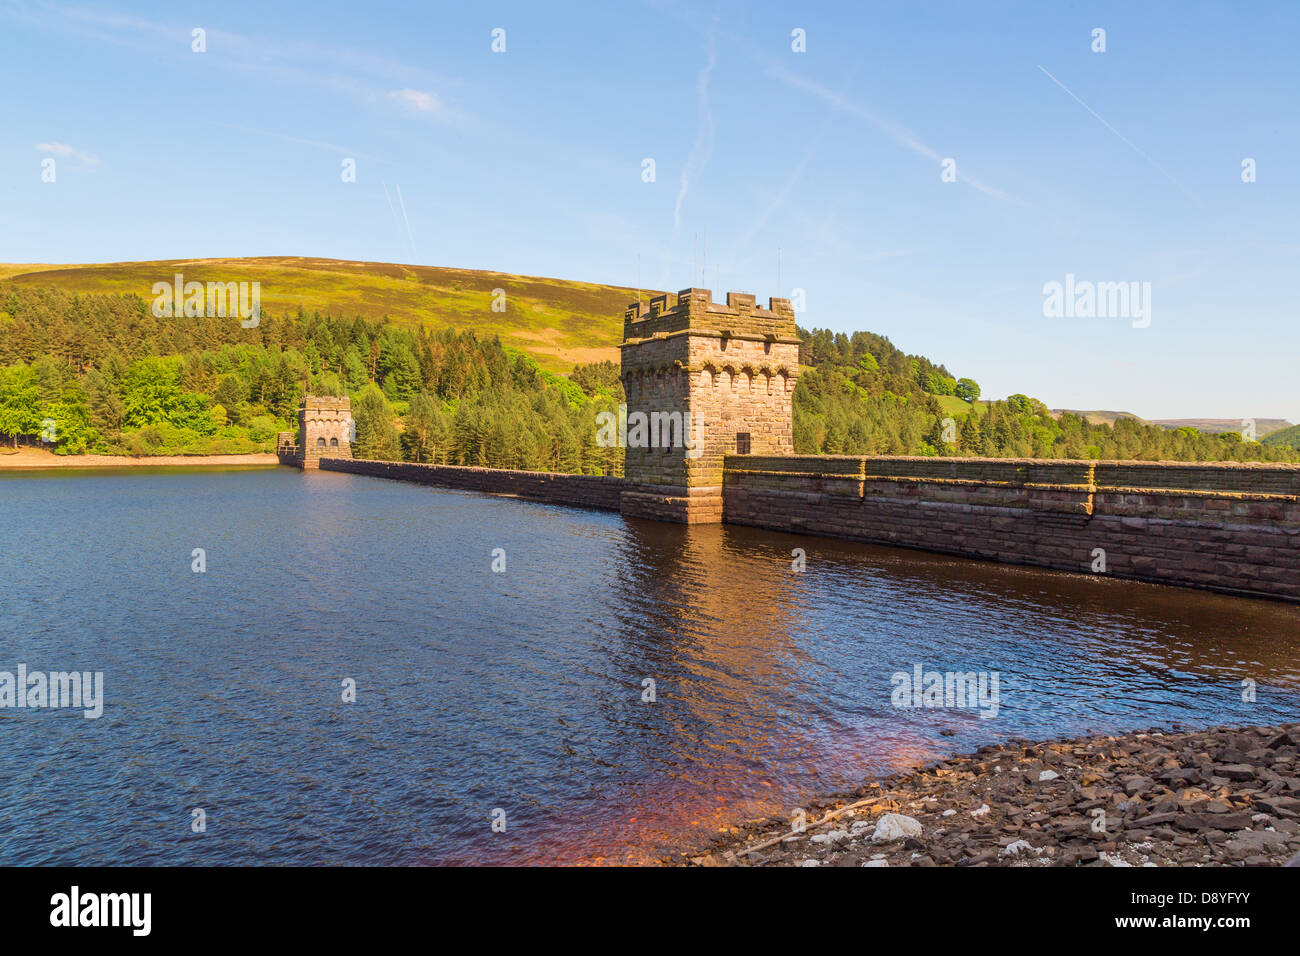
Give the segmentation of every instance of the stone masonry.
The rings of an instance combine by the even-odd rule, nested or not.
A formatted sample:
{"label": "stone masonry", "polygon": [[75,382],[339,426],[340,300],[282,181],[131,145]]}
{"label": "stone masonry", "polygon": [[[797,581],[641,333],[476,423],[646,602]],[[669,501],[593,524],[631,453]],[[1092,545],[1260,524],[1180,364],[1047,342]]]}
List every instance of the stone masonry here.
{"label": "stone masonry", "polygon": [[1300,602],[1300,466],[1290,464],[1066,461],[834,456],[728,457],[724,493],[726,522],[792,532],[831,536],[1016,564],[1135,579]]}
{"label": "stone masonry", "polygon": [[[622,370],[628,413],[625,477],[636,489],[624,492],[622,512],[631,516],[690,523],[722,521],[723,457],[729,454],[793,454],[792,397],[799,371],[799,347],[793,310],[788,299],[772,298],[764,310],[750,293],[729,292],[725,306],[713,302],[711,290],[690,288],[679,292],[674,303],[668,294],[651,297],[647,312],[635,303],[625,311]],[[637,432],[638,412],[646,418],[648,427]]]}
{"label": "stone masonry", "polygon": [[[787,532],[843,538],[987,560],[1199,588],[1300,603],[1300,466],[1280,464],[1207,464],[836,456],[727,456],[724,474],[725,522]],[[664,489],[615,477],[546,474],[506,470],[323,458],[319,468],[628,513],[629,499],[641,510],[639,517],[657,517],[642,502],[663,501]],[[686,504],[665,518],[680,523]]]}
{"label": "stone masonry", "polygon": [[352,415],[350,397],[306,396],[301,400],[298,412],[298,428],[295,442],[292,433],[278,433],[277,452],[281,462],[306,469],[317,469],[321,458],[351,458]]}
{"label": "stone masonry", "polygon": [[636,304],[625,310],[622,373],[627,403],[625,477],[556,475],[501,470],[349,460],[350,400],[308,396],[299,410],[299,435],[281,434],[281,461],[301,467],[345,471],[622,512],[625,516],[691,524],[724,522],[782,531],[844,538],[1002,562],[1202,588],[1300,603],[1300,466],[1290,464],[1071,461],[794,455],[792,398],[799,371],[799,344],[789,300],[771,298],[768,309],[758,308],[752,295],[732,292],[720,306],[706,289],[685,289],[676,296],[653,296],[646,311]]}

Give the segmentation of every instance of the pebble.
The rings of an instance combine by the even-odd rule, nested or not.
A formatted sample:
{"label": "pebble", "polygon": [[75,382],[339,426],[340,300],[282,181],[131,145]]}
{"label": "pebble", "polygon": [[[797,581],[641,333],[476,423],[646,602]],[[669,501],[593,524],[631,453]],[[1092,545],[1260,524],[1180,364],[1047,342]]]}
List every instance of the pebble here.
{"label": "pebble", "polygon": [[[696,865],[867,865],[916,866],[995,865],[1032,866],[1093,864],[1113,867],[1282,865],[1294,857],[1300,864],[1300,724],[1267,727],[1098,735],[1063,741],[1008,741],[983,747],[974,755],[960,756],[870,782],[855,793],[814,806],[819,815],[867,799],[839,828],[804,839],[790,835],[786,820],[753,821],[734,828],[712,848],[682,861]],[[878,851],[864,864],[860,843],[869,831]],[[773,841],[799,840],[797,851],[782,842],[751,854],[739,851]],[[1015,772],[999,773],[1004,764]],[[1061,781],[1049,788],[1036,784]],[[963,814],[957,808],[978,807]]]}

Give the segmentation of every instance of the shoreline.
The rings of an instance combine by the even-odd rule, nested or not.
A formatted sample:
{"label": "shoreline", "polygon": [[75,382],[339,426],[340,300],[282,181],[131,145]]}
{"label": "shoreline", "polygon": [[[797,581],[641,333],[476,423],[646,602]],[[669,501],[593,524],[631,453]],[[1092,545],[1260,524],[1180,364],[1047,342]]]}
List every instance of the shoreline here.
{"label": "shoreline", "polygon": [[1227,726],[1198,731],[1143,731],[1038,742],[1008,741],[867,783],[856,790],[823,798],[804,808],[805,828],[800,832],[790,819],[774,818],[742,824],[704,850],[660,861],[667,866],[1280,866],[1300,854],[1300,724],[1257,727]]}
{"label": "shoreline", "polygon": [[278,456],[272,453],[252,453],[228,455],[162,456],[139,457],[89,454],[81,455],[58,455],[42,449],[20,448],[16,453],[0,450],[0,470],[28,470],[78,468],[115,468],[172,466],[261,465],[279,465]]}

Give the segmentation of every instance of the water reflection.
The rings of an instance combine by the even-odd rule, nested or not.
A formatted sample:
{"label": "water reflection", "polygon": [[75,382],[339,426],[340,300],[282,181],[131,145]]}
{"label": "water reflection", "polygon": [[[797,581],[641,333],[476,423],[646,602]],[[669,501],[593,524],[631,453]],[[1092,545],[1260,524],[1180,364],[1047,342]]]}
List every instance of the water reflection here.
{"label": "water reflection", "polygon": [[[645,860],[672,848],[695,845],[738,820],[790,812],[806,795],[851,787],[867,776],[885,774],[1009,736],[1051,736],[1161,725],[1263,720],[1260,705],[1242,701],[1240,680],[1250,677],[1268,700],[1262,712],[1295,714],[1300,662],[1296,609],[1273,604],[1140,584],[990,565],[853,543],[719,527],[684,527],[629,520],[619,550],[620,579],[614,611],[619,625],[608,646],[610,672],[654,677],[660,700],[636,710],[614,763],[638,763],[654,774],[653,790],[608,801],[599,828],[566,819],[559,829],[582,831],[582,840],[564,846],[563,860]],[[1000,672],[1002,697],[1000,719],[986,720],[971,710],[900,711],[890,706],[890,675],[919,663],[928,669]],[[794,548],[808,553],[805,573],[790,570]]]}
{"label": "water reflection", "polygon": [[[0,667],[85,665],[106,671],[104,719],[0,711],[0,863],[436,863],[644,861],[692,847],[737,820],[788,812],[811,796],[854,786],[863,779],[1010,736],[1041,737],[1162,725],[1292,721],[1300,711],[1300,610],[1284,605],[1100,578],[1011,568],[845,542],[727,527],[684,527],[365,478],[284,470],[0,478],[0,501],[9,533],[0,555],[0,581],[13,599],[0,619]],[[967,709],[894,709],[890,675],[920,663],[927,669],[1000,672],[1000,712],[990,721]],[[202,840],[188,832],[190,807],[206,806],[213,828]],[[208,573],[190,572],[190,548],[208,548]],[[340,701],[342,678],[357,680],[357,703]],[[807,571],[791,573],[791,549],[806,549]],[[507,832],[491,832],[492,809],[507,811]],[[491,572],[494,548],[505,549],[507,572]],[[1257,701],[1242,701],[1242,679],[1257,681]],[[642,702],[644,679],[655,680],[656,702]]]}

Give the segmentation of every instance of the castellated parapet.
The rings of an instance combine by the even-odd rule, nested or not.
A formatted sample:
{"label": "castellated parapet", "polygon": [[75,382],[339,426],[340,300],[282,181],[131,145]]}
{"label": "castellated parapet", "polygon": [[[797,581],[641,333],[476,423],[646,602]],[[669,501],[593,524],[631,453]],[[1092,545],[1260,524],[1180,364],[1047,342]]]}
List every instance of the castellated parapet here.
{"label": "castellated parapet", "polygon": [[288,443],[289,433],[281,433],[277,449],[282,462],[305,468],[317,468],[320,458],[352,458],[350,443],[353,431],[350,397],[308,396],[301,400],[298,411],[298,427],[295,446]]}
{"label": "castellated parapet", "polygon": [[634,303],[625,311],[621,369],[630,422],[638,411],[650,419],[651,447],[636,447],[631,427],[625,455],[625,476],[645,488],[625,493],[624,512],[632,515],[693,523],[722,521],[722,461],[727,454],[789,455],[793,453],[792,396],[799,373],[799,346],[793,309],[788,299],[771,298],[767,308],[758,307],[754,294],[730,292],[725,305],[713,302],[711,290],[691,288],[678,292],[675,302],[668,294],[651,297],[647,310]]}

